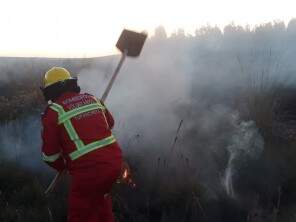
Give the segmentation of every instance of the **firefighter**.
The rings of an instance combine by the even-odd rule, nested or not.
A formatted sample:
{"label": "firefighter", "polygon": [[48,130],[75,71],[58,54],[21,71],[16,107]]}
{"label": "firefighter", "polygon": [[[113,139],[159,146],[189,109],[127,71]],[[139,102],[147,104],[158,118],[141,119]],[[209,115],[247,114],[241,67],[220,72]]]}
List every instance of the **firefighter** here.
{"label": "firefighter", "polygon": [[114,121],[112,116],[104,104],[92,95],[85,93],[80,93],[80,88],[77,83],[77,78],[73,78],[65,68],[57,67],[53,67],[45,73],[44,80],[44,86],[41,88],[48,105],[42,117],[42,123],[43,127],[42,134],[42,156],[44,161],[51,167],[60,172],[67,170],[71,176],[71,182],[69,194],[68,222],[110,222],[114,221],[112,210],[112,201],[109,193],[113,184],[120,175],[122,162],[122,155],[121,150],[115,138],[112,134],[111,130],[114,125]]}

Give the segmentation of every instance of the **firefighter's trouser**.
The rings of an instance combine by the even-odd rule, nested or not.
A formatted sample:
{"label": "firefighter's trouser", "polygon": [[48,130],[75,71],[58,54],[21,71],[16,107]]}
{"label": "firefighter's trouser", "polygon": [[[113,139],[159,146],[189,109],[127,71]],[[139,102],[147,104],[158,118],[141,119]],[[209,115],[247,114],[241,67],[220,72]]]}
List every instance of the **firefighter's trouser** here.
{"label": "firefighter's trouser", "polygon": [[116,181],[120,174],[121,166],[121,161],[117,161],[111,165],[103,163],[94,168],[88,168],[74,173],[72,177],[69,199],[68,222],[114,222],[112,210],[112,203],[111,196],[107,194],[109,194],[112,186]]}

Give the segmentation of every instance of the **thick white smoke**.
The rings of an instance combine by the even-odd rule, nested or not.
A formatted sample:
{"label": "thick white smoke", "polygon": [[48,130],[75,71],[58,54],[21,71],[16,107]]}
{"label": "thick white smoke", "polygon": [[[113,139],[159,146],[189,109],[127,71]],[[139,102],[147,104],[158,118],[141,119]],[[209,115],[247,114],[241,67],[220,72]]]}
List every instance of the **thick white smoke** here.
{"label": "thick white smoke", "polygon": [[[190,85],[189,76],[191,64],[189,59],[178,60],[180,55],[175,55],[165,52],[165,58],[163,52],[155,53],[153,56],[144,49],[141,56],[137,59],[129,58],[125,62],[119,75],[105,103],[110,109],[119,124],[115,130],[119,132],[119,137],[131,136],[138,134],[144,135],[147,140],[161,141],[164,134],[166,139],[170,134],[173,138],[173,133],[180,119],[177,118],[175,112],[176,106],[181,108],[181,104],[190,103]],[[119,59],[110,61],[113,65],[113,69],[108,70],[110,73],[104,73],[100,70],[96,71],[95,64],[88,69],[81,70],[79,74],[79,82],[84,90],[92,93],[98,96],[102,95],[109,79]]]}
{"label": "thick white smoke", "polygon": [[23,119],[15,120],[5,123],[1,124],[0,129],[0,143],[1,151],[0,149],[1,160],[5,160],[14,161],[24,167],[29,168],[34,171],[38,171],[47,169],[41,158],[41,138],[40,134],[41,130],[41,126],[39,117],[32,116]]}
{"label": "thick white smoke", "polygon": [[[180,121],[184,120],[177,146],[188,156],[192,165],[199,172],[193,175],[201,183],[206,184],[207,188],[212,190],[225,189],[230,196],[235,196],[235,191],[232,179],[236,172],[236,161],[247,156],[254,158],[262,152],[264,144],[253,122],[245,122],[236,116],[237,110],[236,103],[243,104],[246,97],[252,97],[254,90],[262,89],[262,83],[273,82],[269,86],[274,87],[274,80],[284,82],[288,79],[290,84],[295,84],[296,64],[294,60],[296,49],[294,38],[296,31],[292,29],[286,30],[280,29],[268,26],[252,31],[229,26],[225,28],[223,33],[216,29],[206,29],[195,37],[176,36],[169,38],[152,38],[148,40],[139,58],[126,60],[106,102],[107,106],[114,115],[116,122],[115,132],[125,152],[130,152],[129,147],[135,137],[138,141],[133,152],[139,152],[148,165],[157,160],[157,155],[152,160],[148,158],[149,153],[164,153],[169,151]],[[1,151],[8,159],[14,159],[34,168],[45,166],[40,159],[40,129],[39,116],[13,121],[0,127],[0,136]],[[101,59],[88,59],[78,73],[79,83],[83,91],[101,96],[119,60],[118,56]],[[58,61],[56,65],[64,65],[71,70],[71,63]],[[218,163],[217,159],[227,159],[225,165]],[[223,180],[223,186],[221,186],[221,172]],[[6,72],[5,81],[9,78]],[[229,155],[224,158],[225,152]],[[264,86],[264,90],[269,88]]]}

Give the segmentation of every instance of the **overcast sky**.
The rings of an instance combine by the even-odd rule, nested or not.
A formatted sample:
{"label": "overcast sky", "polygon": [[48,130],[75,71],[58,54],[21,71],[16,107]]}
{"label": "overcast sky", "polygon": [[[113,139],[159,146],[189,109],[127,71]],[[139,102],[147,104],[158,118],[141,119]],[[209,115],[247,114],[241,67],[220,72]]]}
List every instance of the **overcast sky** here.
{"label": "overcast sky", "polygon": [[117,53],[114,45],[123,27],[139,31],[147,30],[152,35],[155,27],[163,25],[170,34],[180,28],[184,28],[187,33],[193,33],[196,28],[206,24],[222,26],[231,22],[243,25],[248,24],[252,26],[262,23],[277,20],[281,20],[286,23],[292,18],[296,18],[296,1],[288,0],[204,0],[98,0],[0,0],[0,26],[1,30],[0,39],[0,56],[37,56],[60,57],[83,57],[102,56]]}

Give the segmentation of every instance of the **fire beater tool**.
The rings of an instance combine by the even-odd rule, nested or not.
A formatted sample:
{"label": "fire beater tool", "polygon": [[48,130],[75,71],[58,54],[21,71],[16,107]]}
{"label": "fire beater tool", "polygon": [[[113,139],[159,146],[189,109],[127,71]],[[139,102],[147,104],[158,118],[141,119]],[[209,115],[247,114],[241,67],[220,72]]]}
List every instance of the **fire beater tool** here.
{"label": "fire beater tool", "polygon": [[[109,93],[118,74],[126,57],[138,57],[140,54],[144,44],[147,37],[147,34],[142,32],[142,33],[135,32],[130,30],[124,29],[121,34],[117,42],[116,47],[119,49],[121,53],[121,57],[119,62],[101,98],[101,101],[105,101]],[[64,171],[58,172],[53,179],[46,190],[45,191],[45,195],[49,194],[53,191],[57,184],[66,172],[65,169]]]}

